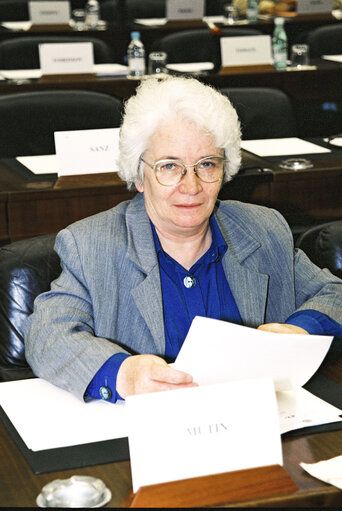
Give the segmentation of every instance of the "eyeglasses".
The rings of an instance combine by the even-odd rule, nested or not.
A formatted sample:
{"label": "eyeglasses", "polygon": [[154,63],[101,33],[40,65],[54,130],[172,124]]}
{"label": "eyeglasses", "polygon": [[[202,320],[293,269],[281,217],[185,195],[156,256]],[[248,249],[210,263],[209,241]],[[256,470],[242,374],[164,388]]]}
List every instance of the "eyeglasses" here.
{"label": "eyeglasses", "polygon": [[180,182],[187,172],[187,167],[193,167],[195,175],[202,181],[208,183],[213,183],[222,180],[224,164],[226,160],[224,157],[218,156],[209,156],[199,160],[194,164],[190,165],[186,165],[179,160],[171,159],[159,160],[152,165],[144,160],[142,157],[140,159],[154,171],[157,181],[164,186],[174,186]]}

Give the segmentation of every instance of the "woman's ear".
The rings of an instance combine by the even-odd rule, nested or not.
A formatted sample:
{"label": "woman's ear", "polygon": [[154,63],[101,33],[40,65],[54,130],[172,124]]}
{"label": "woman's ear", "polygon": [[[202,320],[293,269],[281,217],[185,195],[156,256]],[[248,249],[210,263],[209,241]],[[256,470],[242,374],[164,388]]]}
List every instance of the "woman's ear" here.
{"label": "woman's ear", "polygon": [[143,186],[143,184],[140,184],[135,182],[134,184],[136,188],[138,191],[138,192],[142,192],[144,191]]}

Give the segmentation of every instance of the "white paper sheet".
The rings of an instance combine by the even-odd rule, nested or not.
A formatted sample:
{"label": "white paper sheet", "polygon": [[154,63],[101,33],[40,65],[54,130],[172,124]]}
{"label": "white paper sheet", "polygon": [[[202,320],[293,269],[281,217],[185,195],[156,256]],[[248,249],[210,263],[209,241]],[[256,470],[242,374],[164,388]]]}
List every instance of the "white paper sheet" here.
{"label": "white paper sheet", "polygon": [[214,68],[214,64],[211,62],[194,62],[192,63],[179,63],[167,64],[166,67],[171,70],[186,73],[186,72],[191,73],[195,73],[212,70]]}
{"label": "white paper sheet", "polygon": [[136,18],[138,19],[134,19],[134,23],[139,24],[146,26],[161,26],[166,24],[167,20],[167,18]]}
{"label": "white paper sheet", "polygon": [[342,62],[342,55],[324,55],[320,58],[324,58],[322,59],[338,62]]}
{"label": "white paper sheet", "polygon": [[280,334],[263,331],[214,319],[196,316],[193,321],[189,331],[173,367],[190,373],[198,384],[208,384],[243,379],[272,377],[277,391],[290,390],[304,385],[317,370],[324,358],[334,337],[328,336],[323,336],[287,334]]}
{"label": "white paper sheet", "polygon": [[32,22],[30,21],[9,21],[5,22],[2,22],[1,25],[10,30],[16,31],[20,31],[21,30],[26,31],[30,29],[32,25]]}
{"label": "white paper sheet", "polygon": [[324,141],[338,147],[342,147],[342,137],[340,136],[341,137],[336,137],[333,139],[329,140],[329,138],[325,138]]}
{"label": "white paper sheet", "polygon": [[135,493],[140,486],[254,467],[282,464],[282,457],[277,408],[274,389],[271,380],[246,380],[217,385],[146,394],[128,397],[126,401],[133,489]]}
{"label": "white paper sheet", "polygon": [[312,426],[342,421],[342,410],[333,406],[302,388],[298,388],[292,391],[277,392],[277,398],[280,426],[281,434],[294,430]]}
{"label": "white paper sheet", "polygon": [[315,463],[307,464],[309,463],[300,463],[300,466],[306,470],[309,474],[325,482],[333,485],[342,490],[342,455],[333,458]]}
{"label": "white paper sheet", "polygon": [[253,140],[245,140],[241,142],[241,147],[250,152],[259,156],[269,156],[294,155],[327,153],[331,152],[331,150],[296,137],[292,137],[288,138],[263,139]]}
{"label": "white paper sheet", "polygon": [[13,381],[0,383],[0,404],[14,425],[27,447],[34,451],[74,445],[118,438],[127,437],[127,425],[124,405],[119,403],[114,406],[108,402],[95,400],[88,403],[84,403],[70,393],[63,390],[42,379],[29,379],[27,380]]}
{"label": "white paper sheet", "polygon": [[36,174],[47,174],[52,173],[50,174],[58,173],[58,164],[56,154],[50,155],[26,156],[21,156],[16,158],[20,163]]}
{"label": "white paper sheet", "polygon": [[[42,69],[17,69],[15,70],[0,70],[0,80],[25,80],[38,79],[42,77]],[[108,63],[104,64],[93,64],[93,72],[96,76],[101,77],[113,77],[126,76],[128,72],[128,67],[120,64],[112,63]]]}

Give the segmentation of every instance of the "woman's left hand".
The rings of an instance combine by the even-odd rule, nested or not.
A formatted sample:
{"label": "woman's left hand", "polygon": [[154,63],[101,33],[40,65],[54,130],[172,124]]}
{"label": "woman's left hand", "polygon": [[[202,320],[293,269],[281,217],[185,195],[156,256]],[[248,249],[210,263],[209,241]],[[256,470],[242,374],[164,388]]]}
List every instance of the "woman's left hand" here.
{"label": "woman's left hand", "polygon": [[309,335],[309,333],[304,329],[295,325],[278,323],[266,323],[268,324],[263,324],[258,327],[259,331],[260,330],[277,333],[294,334],[302,334]]}

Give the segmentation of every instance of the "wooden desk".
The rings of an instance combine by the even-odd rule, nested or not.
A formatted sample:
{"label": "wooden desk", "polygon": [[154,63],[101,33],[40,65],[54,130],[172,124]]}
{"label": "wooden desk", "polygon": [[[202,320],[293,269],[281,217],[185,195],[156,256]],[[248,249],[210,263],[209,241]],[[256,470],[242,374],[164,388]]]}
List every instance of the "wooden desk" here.
{"label": "wooden desk", "polygon": [[125,183],[121,181],[115,173],[111,173],[60,177],[56,180],[36,181],[27,181],[3,165],[0,168],[0,243],[2,244],[33,236],[57,232],[71,223],[78,220],[110,208],[122,201],[132,198],[134,194],[128,191]]}
{"label": "wooden desk", "polygon": [[[44,485],[57,478],[64,479],[68,478],[72,475],[88,475],[101,478],[112,492],[112,499],[107,507],[120,507],[131,488],[130,462],[113,463],[37,475],[33,474],[20,452],[2,424],[0,422],[0,507],[25,506],[34,507],[36,498]],[[342,491],[333,486],[324,483],[312,477],[301,469],[299,462],[311,463],[330,458],[342,454],[342,430],[334,432],[309,434],[284,438],[283,445],[284,467],[300,489],[293,494],[254,501],[234,503],[233,507],[239,506],[248,507],[301,507],[342,506]],[[329,354],[320,369],[324,374],[328,375],[338,383],[342,384],[342,352],[337,356],[333,353]]]}
{"label": "wooden desk", "polygon": [[[0,244],[42,234],[54,233],[75,221],[110,208],[122,201],[132,198],[135,194],[127,191],[126,186],[115,173],[60,177],[57,181],[26,181],[2,164],[0,168]],[[223,199],[232,199],[264,205],[278,209],[285,217],[295,232],[299,232],[308,226],[313,224],[342,218],[342,153],[332,157],[314,159],[314,168],[294,172],[280,168],[278,163],[255,157],[247,153],[243,153],[243,166],[252,167],[244,172],[240,172],[234,179],[223,187],[219,197]],[[264,168],[270,168],[265,172],[259,172]]]}

